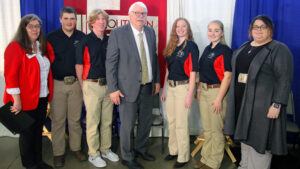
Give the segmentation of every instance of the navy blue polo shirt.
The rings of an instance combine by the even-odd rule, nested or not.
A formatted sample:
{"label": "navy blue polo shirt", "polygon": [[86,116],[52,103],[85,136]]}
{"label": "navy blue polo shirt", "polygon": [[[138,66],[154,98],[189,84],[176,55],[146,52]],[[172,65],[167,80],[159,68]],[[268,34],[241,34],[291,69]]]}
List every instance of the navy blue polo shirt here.
{"label": "navy blue polo shirt", "polygon": [[95,35],[93,31],[92,32],[85,36],[80,43],[77,49],[76,54],[76,64],[82,64],[83,66],[83,79],[93,79],[104,78],[106,77],[105,64],[106,57],[106,53],[108,42],[108,36],[104,34],[103,40],[102,40]]}
{"label": "navy blue polo shirt", "polygon": [[75,65],[76,46],[78,45],[81,40],[85,35],[85,34],[80,31],[76,30],[74,30],[73,34],[69,37],[65,34],[61,28],[52,32],[47,35],[47,40],[51,45],[53,49],[55,56],[53,63],[51,65],[53,76],[54,79],[59,80],[63,80],[65,76],[76,76]]}
{"label": "navy blue polo shirt", "polygon": [[216,48],[211,48],[212,44],[208,45],[205,49],[201,57],[199,62],[200,82],[207,83],[208,85],[215,84],[220,84],[224,77],[224,72],[227,71],[231,72],[232,71],[231,67],[231,63],[232,51],[228,46],[221,43],[219,43],[214,47]]}
{"label": "navy blue polo shirt", "polygon": [[167,56],[165,59],[165,63],[167,68],[169,72],[168,77],[169,80],[179,81],[188,80],[190,72],[197,72],[198,70],[198,66],[199,50],[197,44],[192,41],[188,40],[186,45],[184,48],[184,42],[179,46],[177,46],[171,56]]}

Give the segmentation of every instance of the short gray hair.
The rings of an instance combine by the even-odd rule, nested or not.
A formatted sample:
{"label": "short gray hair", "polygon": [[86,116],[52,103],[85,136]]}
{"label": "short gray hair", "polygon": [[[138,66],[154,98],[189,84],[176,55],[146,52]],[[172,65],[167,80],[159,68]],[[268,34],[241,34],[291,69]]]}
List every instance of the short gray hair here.
{"label": "short gray hair", "polygon": [[133,11],[133,7],[136,5],[138,5],[144,8],[146,13],[147,11],[148,13],[147,6],[142,2],[138,2],[140,1],[133,3],[130,7],[128,13],[128,14]]}

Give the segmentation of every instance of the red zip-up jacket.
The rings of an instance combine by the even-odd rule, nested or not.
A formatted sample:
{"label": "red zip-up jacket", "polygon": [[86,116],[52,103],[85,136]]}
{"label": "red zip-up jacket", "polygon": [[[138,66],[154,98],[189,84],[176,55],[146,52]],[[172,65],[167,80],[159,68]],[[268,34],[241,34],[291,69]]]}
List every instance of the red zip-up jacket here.
{"label": "red zip-up jacket", "polygon": [[[36,57],[33,57],[29,59],[26,55],[25,49],[20,46],[18,42],[14,41],[9,44],[5,51],[4,56],[4,74],[6,86],[5,87],[4,96],[3,100],[5,105],[10,101],[14,102],[13,97],[7,93],[6,88],[20,88],[20,95],[22,107],[22,110],[27,111],[36,109],[38,105],[40,89],[40,68],[39,63]],[[51,66],[50,67],[48,78],[48,84],[49,94],[48,101],[51,101],[53,94],[53,79],[52,75]],[[54,61],[54,53],[51,45],[47,42],[47,48],[46,57],[50,60],[50,64]]]}

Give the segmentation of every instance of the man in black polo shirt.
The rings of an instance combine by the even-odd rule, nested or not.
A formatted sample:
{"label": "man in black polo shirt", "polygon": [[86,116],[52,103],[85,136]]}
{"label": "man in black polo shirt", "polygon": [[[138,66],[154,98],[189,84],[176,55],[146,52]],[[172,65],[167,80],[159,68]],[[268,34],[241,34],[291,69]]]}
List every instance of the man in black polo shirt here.
{"label": "man in black polo shirt", "polygon": [[[88,160],[96,167],[105,167],[106,163],[102,158],[102,157],[114,162],[118,161],[119,157],[110,150],[111,144],[111,130],[113,106],[112,102],[110,100],[109,95],[107,90],[105,65],[106,55],[106,50],[108,42],[108,36],[106,36],[104,32],[108,22],[108,15],[104,10],[96,9],[89,14],[88,23],[89,28],[91,31],[80,43],[77,49],[76,56],[76,71],[78,79],[82,87],[85,106],[87,111],[86,118],[86,130],[87,142],[89,150],[88,152],[89,156]],[[98,127],[100,125],[100,135]],[[99,139],[99,134],[100,136],[100,142]]]}
{"label": "man in black polo shirt", "polygon": [[83,161],[87,159],[81,150],[81,145],[82,129],[80,123],[80,121],[83,99],[81,88],[76,76],[75,65],[75,55],[76,47],[84,36],[84,33],[75,29],[76,21],[76,12],[74,8],[70,7],[65,7],[60,10],[60,21],[63,26],[59,29],[52,32],[47,35],[47,39],[54,51],[55,57],[53,64],[51,65],[54,81],[54,87],[53,98],[51,102],[51,118],[52,122],[51,126],[52,130],[52,143],[54,159],[54,167],[60,167],[64,166],[65,142],[65,133],[66,119],[68,119],[69,142],[71,151],[73,151],[78,160]]}

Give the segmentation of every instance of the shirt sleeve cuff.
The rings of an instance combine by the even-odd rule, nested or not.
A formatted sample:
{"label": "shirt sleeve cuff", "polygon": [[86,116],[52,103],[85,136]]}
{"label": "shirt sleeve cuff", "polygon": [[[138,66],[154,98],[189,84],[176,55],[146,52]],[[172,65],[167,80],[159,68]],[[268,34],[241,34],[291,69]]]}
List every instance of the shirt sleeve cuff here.
{"label": "shirt sleeve cuff", "polygon": [[6,90],[8,94],[12,95],[16,94],[20,94],[20,89],[18,88],[7,88]]}

